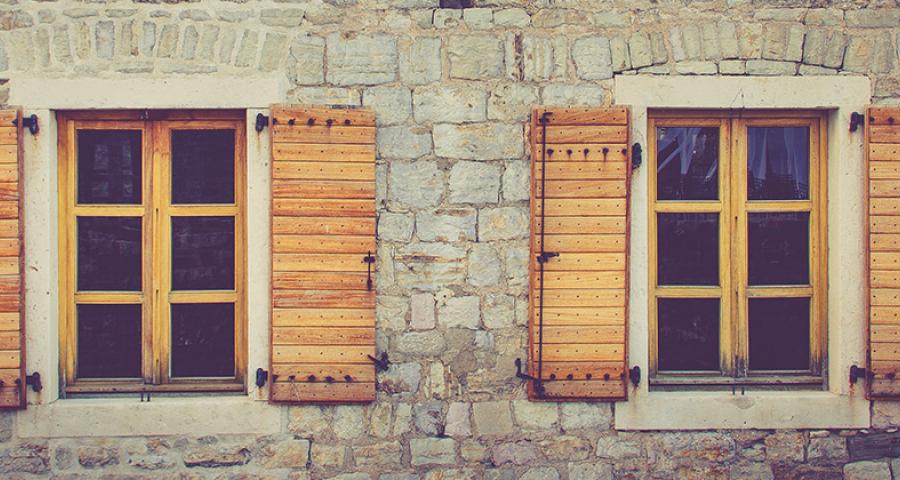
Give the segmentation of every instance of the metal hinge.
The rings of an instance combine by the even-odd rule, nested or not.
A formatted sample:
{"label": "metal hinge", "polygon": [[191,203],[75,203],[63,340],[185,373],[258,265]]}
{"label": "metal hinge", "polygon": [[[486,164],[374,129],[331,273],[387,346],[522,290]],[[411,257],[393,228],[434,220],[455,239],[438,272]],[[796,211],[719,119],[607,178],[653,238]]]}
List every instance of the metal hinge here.
{"label": "metal hinge", "polygon": [[[40,372],[36,372],[31,375],[26,375],[25,380],[26,385],[30,385],[33,391],[37,392],[41,392],[43,388]],[[16,383],[20,384],[21,380],[16,379]]]}
{"label": "metal hinge", "polygon": [[636,387],[639,385],[641,377],[641,370],[639,366],[633,366],[629,371],[629,378],[633,386]]}
{"label": "metal hinge", "polygon": [[375,262],[375,258],[370,250],[367,255],[363,258],[363,262],[367,264],[367,290],[371,291],[373,288],[372,270],[372,266]]}
{"label": "metal hinge", "polygon": [[865,122],[865,114],[857,112],[852,112],[850,117],[850,121],[849,132],[856,132],[859,126],[864,126]]}
{"label": "metal hinge", "polygon": [[559,252],[543,252],[536,256],[537,262],[540,264],[544,264],[548,262],[552,258],[561,256]]}
{"label": "metal hinge", "polygon": [[860,378],[864,379],[868,381],[874,376],[873,372],[868,371],[866,368],[860,367],[856,365],[851,365],[849,375],[849,380],[851,384],[856,384]]}
{"label": "metal hinge", "polygon": [[[21,120],[22,120],[22,127],[28,129],[32,135],[36,135],[39,131],[39,126],[38,117],[34,114],[28,116],[23,116]],[[11,121],[13,125],[18,126],[18,118]]]}
{"label": "metal hinge", "polygon": [[382,352],[380,358],[376,358],[370,355],[366,356],[376,365],[376,370],[380,372],[388,370],[390,364],[387,352]]}
{"label": "metal hinge", "polygon": [[635,170],[641,166],[642,162],[642,146],[638,143],[634,143],[632,147],[632,151],[631,166],[632,170]]}
{"label": "metal hinge", "polygon": [[263,113],[258,113],[256,117],[255,129],[258,133],[260,132],[269,125],[270,119],[268,116],[261,114]]}
{"label": "metal hinge", "polygon": [[256,386],[261,389],[266,383],[268,379],[268,371],[262,368],[258,368],[256,372]]}

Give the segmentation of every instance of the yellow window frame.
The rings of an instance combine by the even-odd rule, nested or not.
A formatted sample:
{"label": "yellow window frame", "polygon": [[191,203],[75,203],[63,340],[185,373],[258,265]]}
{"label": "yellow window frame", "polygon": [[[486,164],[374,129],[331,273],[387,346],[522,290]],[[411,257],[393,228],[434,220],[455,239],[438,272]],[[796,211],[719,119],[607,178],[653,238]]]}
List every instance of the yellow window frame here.
{"label": "yellow window frame", "polygon": [[[708,385],[802,385],[818,388],[826,387],[823,372],[826,359],[827,295],[827,173],[827,112],[818,110],[650,110],[648,114],[648,220],[649,322],[650,384],[665,387]],[[747,199],[747,129],[752,126],[807,126],[810,130],[810,191],[808,200],[754,201]],[[748,213],[756,212],[809,212],[809,286],[748,286],[748,250],[747,241]],[[720,299],[719,350],[720,371],[716,372],[659,372],[658,302],[659,298],[716,298]],[[719,128],[718,200],[657,200],[657,127],[673,127],[714,126]],[[749,297],[781,298],[810,297],[810,369],[801,371],[765,371],[753,372],[749,370]],[[717,213],[719,217],[719,286],[659,286],[658,281],[658,242],[657,213]]]}
{"label": "yellow window frame", "polygon": [[[87,393],[140,392],[244,391],[247,361],[246,268],[246,137],[244,112],[236,110],[207,111],[155,110],[151,111],[84,111],[58,112],[59,272],[60,363],[62,394]],[[138,292],[80,292],[76,290],[77,250],[76,224],[78,216],[129,216],[142,218],[142,290]],[[77,334],[76,305],[83,303],[118,304],[142,304],[142,379],[77,379]],[[142,204],[78,204],[76,200],[77,185],[76,131],[82,129],[109,130],[140,130],[142,134]],[[234,203],[229,204],[171,204],[171,131],[180,130],[233,129],[235,133]],[[171,219],[180,216],[219,216],[234,217],[235,278],[233,290],[171,291]],[[182,303],[220,303],[234,303],[234,376],[209,378],[171,377],[171,305]]]}

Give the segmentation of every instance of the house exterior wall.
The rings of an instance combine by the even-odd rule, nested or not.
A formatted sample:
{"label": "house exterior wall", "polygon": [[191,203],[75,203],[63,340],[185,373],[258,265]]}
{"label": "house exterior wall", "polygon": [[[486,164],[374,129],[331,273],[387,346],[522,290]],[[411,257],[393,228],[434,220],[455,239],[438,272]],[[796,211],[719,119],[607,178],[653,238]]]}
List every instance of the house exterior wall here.
{"label": "house exterior wall", "polygon": [[[131,95],[90,90],[98,106],[123,108],[130,98],[153,97],[132,106],[232,107],[235,89],[253,90],[256,77],[276,81],[274,103],[362,105],[377,113],[379,223],[377,345],[391,355],[391,369],[380,374],[377,402],[362,406],[270,406],[252,385],[248,397],[154,398],[150,406],[136,397],[55,400],[53,381],[41,395],[31,393],[28,411],[0,413],[0,476],[7,478],[340,478],[344,480],[656,478],[887,478],[900,473],[900,461],[892,465],[892,427],[900,426],[900,403],[876,402],[871,406],[870,431],[832,429],[660,431],[616,431],[614,403],[530,403],[512,362],[526,355],[529,165],[526,123],[534,105],[608,105],[616,102],[615,77],[636,74],[734,76],[857,75],[869,78],[871,103],[900,104],[900,5],[892,1],[735,0],[670,2],[569,0],[476,2],[477,9],[440,9],[437,0],[348,0],[296,2],[142,1],[83,2],[18,0],[0,8],[0,102],[40,97],[30,82],[49,80],[135,82]],[[27,267],[46,275],[43,283],[28,287],[29,305],[48,337],[28,336],[36,362],[27,367],[55,379],[53,261],[55,218],[34,221],[45,248],[27,252]],[[55,209],[55,135],[51,112],[79,93],[49,92],[39,108],[45,128],[35,139],[26,133],[26,167],[47,181],[26,180],[26,201],[52,216]],[[267,198],[266,149],[259,146],[249,184]],[[253,325],[267,325],[266,311],[251,312],[251,342],[262,342],[265,335],[253,336]],[[189,96],[177,88],[195,80],[212,86]],[[250,345],[252,371],[266,359]],[[168,105],[164,84],[171,81],[178,100]],[[255,101],[247,109],[266,108]]]}

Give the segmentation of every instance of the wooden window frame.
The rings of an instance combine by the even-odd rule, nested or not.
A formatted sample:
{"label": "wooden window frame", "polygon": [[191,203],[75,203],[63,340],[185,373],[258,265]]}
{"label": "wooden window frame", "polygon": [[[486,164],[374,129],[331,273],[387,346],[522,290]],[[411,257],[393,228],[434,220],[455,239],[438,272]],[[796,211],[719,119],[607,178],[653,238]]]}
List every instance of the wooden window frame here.
{"label": "wooden window frame", "polygon": [[[57,111],[58,138],[59,272],[59,310],[61,394],[147,392],[245,392],[247,363],[247,234],[246,229],[247,165],[245,112],[241,110],[118,110],[114,111]],[[142,216],[142,292],[75,292],[77,215],[106,216]],[[142,303],[142,379],[76,379],[76,355],[77,327],[75,317],[76,298],[81,303]],[[138,205],[77,205],[75,131],[81,128],[106,130],[129,129],[142,130],[142,203]],[[180,129],[223,129],[235,129],[235,195],[233,204],[171,205],[170,131]],[[178,303],[234,302],[235,322],[234,347],[235,375],[231,377],[199,378],[171,378],[170,305]],[[176,216],[209,216],[234,216],[235,277],[233,290],[187,291],[169,292],[171,279],[170,219]]]}
{"label": "wooden window frame", "polygon": [[[648,110],[648,201],[649,365],[651,386],[662,388],[744,386],[827,388],[825,369],[827,357],[827,112],[823,110],[652,110]],[[747,126],[810,126],[810,200],[764,201],[746,201],[747,175]],[[810,212],[809,286],[748,287],[747,214],[755,212]],[[657,200],[657,159],[656,128],[663,126],[719,126],[719,200]],[[657,284],[657,213],[719,213],[719,286],[705,287],[680,286],[662,287]],[[658,372],[658,298],[720,298],[719,372]],[[793,298],[810,296],[810,370],[749,372],[749,336],[748,297]]]}

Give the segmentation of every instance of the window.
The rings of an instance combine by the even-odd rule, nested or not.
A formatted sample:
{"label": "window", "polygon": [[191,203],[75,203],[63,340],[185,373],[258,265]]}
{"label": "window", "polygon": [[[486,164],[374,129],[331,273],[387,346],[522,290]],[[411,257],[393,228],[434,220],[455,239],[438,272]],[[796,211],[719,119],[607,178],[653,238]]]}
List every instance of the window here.
{"label": "window", "polygon": [[651,385],[663,388],[691,385],[801,385],[823,387],[825,308],[825,115],[816,111],[721,111],[705,112],[650,111],[647,137],[651,160],[650,179],[650,239],[649,278],[651,291],[649,308]]}
{"label": "window", "polygon": [[61,363],[65,381],[65,392],[190,391],[243,390],[246,365],[245,338],[244,115],[241,111],[147,112],[68,112],[59,114],[60,270]]}

